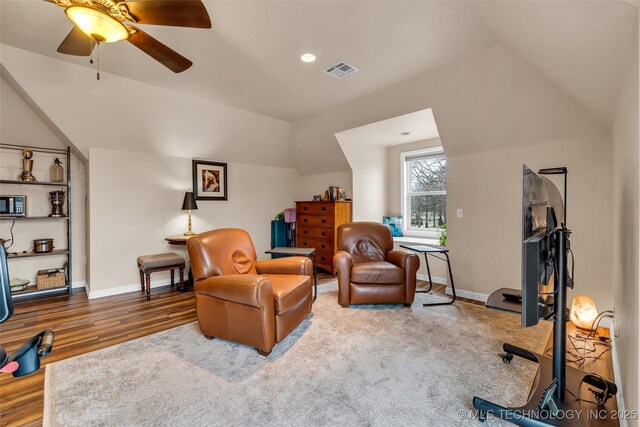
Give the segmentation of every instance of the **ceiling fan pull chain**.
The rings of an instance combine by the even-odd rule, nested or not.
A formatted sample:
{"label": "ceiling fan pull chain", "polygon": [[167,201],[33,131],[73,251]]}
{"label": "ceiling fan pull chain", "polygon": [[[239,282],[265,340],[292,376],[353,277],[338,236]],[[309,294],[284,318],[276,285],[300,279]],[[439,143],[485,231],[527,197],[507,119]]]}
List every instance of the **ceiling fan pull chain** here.
{"label": "ceiling fan pull chain", "polygon": [[93,50],[94,44],[93,46],[94,39],[92,38],[89,39],[90,43],[90,60],[90,64],[92,64],[94,63],[93,58]]}
{"label": "ceiling fan pull chain", "polygon": [[100,44],[98,41],[97,46],[97,80],[100,80]]}

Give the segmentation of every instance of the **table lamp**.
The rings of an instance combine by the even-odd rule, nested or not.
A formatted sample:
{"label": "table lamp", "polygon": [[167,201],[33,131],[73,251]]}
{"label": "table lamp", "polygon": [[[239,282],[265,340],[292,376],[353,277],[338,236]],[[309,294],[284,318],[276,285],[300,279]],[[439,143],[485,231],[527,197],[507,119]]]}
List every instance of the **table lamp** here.
{"label": "table lamp", "polygon": [[198,210],[194,195],[192,191],[187,191],[189,192],[185,192],[185,195],[182,207],[182,210],[188,210],[188,230],[182,235],[189,236],[196,234],[192,230],[191,210]]}
{"label": "table lamp", "polygon": [[594,321],[598,316],[598,312],[595,303],[592,298],[585,296],[575,296],[572,302],[570,313],[570,319],[578,328],[591,331],[594,330]]}

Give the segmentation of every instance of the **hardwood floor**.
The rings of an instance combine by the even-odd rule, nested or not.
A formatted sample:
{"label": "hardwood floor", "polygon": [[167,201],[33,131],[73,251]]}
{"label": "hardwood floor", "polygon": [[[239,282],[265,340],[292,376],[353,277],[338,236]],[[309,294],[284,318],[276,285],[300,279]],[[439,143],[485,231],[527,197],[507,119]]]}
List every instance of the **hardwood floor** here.
{"label": "hardwood floor", "polygon": [[[13,317],[0,327],[0,343],[11,354],[34,335],[47,328],[54,330],[55,334],[54,348],[51,354],[42,360],[42,366],[54,362],[192,322],[196,320],[193,291],[180,293],[168,286],[152,289],[152,299],[147,302],[143,293],[129,293],[89,301],[84,290],[77,290],[70,299],[66,296],[15,303]],[[44,368],[36,373],[22,378],[14,378],[8,374],[0,375],[0,425],[13,426],[21,425],[36,426],[41,425],[44,399]],[[333,280],[328,274],[319,274],[319,284]],[[445,287],[441,285],[434,285],[432,294],[443,294]],[[479,305],[484,303],[463,298],[457,300]],[[425,282],[418,282],[418,288],[424,287]]]}

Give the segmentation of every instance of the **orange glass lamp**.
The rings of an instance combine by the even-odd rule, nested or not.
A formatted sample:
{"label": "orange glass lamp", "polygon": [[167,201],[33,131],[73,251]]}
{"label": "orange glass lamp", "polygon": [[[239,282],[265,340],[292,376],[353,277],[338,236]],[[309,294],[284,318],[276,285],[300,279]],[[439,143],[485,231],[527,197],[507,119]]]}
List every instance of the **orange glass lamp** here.
{"label": "orange glass lamp", "polygon": [[74,5],[66,8],[65,12],[68,18],[83,32],[88,36],[101,43],[104,42],[109,43],[127,39],[129,36],[129,32],[126,26],[121,22],[107,13],[92,7]]}
{"label": "orange glass lamp", "polygon": [[191,211],[198,209],[195,198],[193,192],[189,191],[185,193],[185,195],[182,207],[182,210],[188,210],[188,231],[182,234],[186,236],[191,236],[195,234],[192,230],[192,226]]}
{"label": "orange glass lamp", "polygon": [[594,331],[594,322],[598,316],[598,312],[595,303],[592,298],[585,296],[575,296],[572,302],[570,313],[570,319],[578,328],[591,331]]}

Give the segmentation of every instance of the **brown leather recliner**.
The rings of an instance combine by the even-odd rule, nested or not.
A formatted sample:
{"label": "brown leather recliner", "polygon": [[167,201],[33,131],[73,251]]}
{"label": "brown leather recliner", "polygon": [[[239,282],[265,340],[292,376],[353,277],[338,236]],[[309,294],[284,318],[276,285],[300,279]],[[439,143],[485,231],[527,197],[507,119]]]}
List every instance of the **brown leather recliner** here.
{"label": "brown leather recliner", "polygon": [[338,274],[339,302],[343,307],[347,307],[351,304],[372,304],[383,303],[390,304],[401,303],[408,307],[414,302],[416,283],[416,276],[420,263],[419,258],[416,254],[393,250],[393,240],[390,228],[383,224],[372,222],[354,222],[341,225],[337,232],[337,242],[339,251],[334,255],[334,266]]}
{"label": "brown leather recliner", "polygon": [[194,280],[196,311],[201,331],[208,338],[218,337],[257,348],[259,353],[265,356],[269,354],[277,342],[281,341],[303,321],[312,310],[312,280],[313,268],[312,261],[306,257],[289,257],[256,262],[256,253],[252,240],[246,231],[239,229],[220,229],[195,235],[188,240],[187,244]]}

